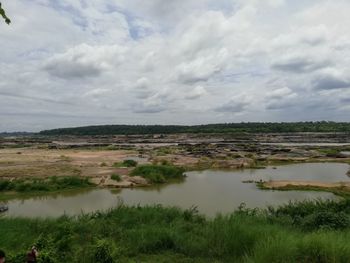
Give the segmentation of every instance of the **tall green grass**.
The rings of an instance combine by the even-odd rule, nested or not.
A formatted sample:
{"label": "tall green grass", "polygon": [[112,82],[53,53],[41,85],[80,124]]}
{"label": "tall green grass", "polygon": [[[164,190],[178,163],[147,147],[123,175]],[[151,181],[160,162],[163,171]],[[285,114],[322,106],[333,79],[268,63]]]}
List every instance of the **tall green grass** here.
{"label": "tall green grass", "polygon": [[64,189],[71,189],[87,187],[92,186],[92,183],[89,182],[88,178],[84,178],[75,176],[69,177],[57,177],[53,176],[55,177],[50,177],[46,179],[40,178],[41,179],[36,178],[22,179],[8,180],[0,179],[0,192],[13,191],[22,193],[35,192],[47,192],[56,191]]}
{"label": "tall green grass", "polygon": [[126,160],[122,161],[124,162],[119,162],[118,164],[118,162],[113,164],[114,167],[136,167],[138,163],[137,161],[128,159]]}
{"label": "tall green grass", "polygon": [[[341,231],[330,227],[317,226],[305,229],[303,225],[293,223],[297,216],[306,217],[315,213],[323,212],[326,208],[330,212],[336,213],[341,207],[345,207],[348,201],[339,205],[331,202],[309,202],[289,204],[276,209],[262,210],[253,210],[242,207],[234,213],[225,216],[219,215],[212,219],[208,219],[198,213],[196,209],[181,210],[173,207],[165,208],[161,206],[131,207],[120,206],[107,212],[87,214],[76,217],[70,217],[64,216],[57,219],[34,219],[4,218],[0,219],[0,248],[5,250],[9,255],[8,262],[23,262],[23,257],[27,249],[34,244],[39,248],[41,257],[40,262],[255,262],[349,262],[350,254],[350,230],[349,226],[344,226]],[[344,214],[349,216],[349,211],[345,209]]]}

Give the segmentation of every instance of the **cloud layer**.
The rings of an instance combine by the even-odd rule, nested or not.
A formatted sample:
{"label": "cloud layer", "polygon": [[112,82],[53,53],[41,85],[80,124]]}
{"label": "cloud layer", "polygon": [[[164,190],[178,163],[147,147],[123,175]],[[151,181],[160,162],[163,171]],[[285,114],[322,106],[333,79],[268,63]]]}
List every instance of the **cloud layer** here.
{"label": "cloud layer", "polygon": [[282,0],[177,0],[133,0],[98,0],[94,1],[76,0],[3,0],[3,5],[14,22],[9,26],[0,22],[2,59],[0,63],[0,131],[12,131],[19,130],[36,131],[50,128],[96,124],[189,124],[250,121],[292,121],[321,120],[350,121],[350,47],[349,20],[350,2],[346,0],[333,1],[323,0],[294,1]]}

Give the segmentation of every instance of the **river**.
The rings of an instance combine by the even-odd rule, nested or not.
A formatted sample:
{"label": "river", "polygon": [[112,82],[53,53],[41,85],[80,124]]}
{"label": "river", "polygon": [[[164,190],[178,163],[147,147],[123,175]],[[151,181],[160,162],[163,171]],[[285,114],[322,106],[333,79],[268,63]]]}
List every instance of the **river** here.
{"label": "river", "polygon": [[348,164],[332,163],[309,163],[307,164],[295,164],[273,167],[268,167],[264,169],[250,169],[231,171],[215,170],[195,171],[187,173],[187,178],[182,182],[145,188],[123,189],[100,189],[77,191],[59,194],[33,197],[24,199],[15,199],[8,201],[9,211],[1,216],[42,217],[56,217],[64,214],[71,215],[93,212],[99,210],[103,211],[114,207],[121,203],[128,205],[147,205],[158,204],[176,206],[186,209],[196,205],[200,212],[209,216],[213,216],[217,213],[226,213],[231,212],[243,202],[249,207],[265,207],[270,204],[274,206],[291,201],[299,201],[309,199],[338,199],[332,193],[322,192],[294,191],[271,191],[258,189],[254,183],[245,183],[241,181],[252,180],[297,180],[334,182],[350,180],[346,174],[349,168]]}

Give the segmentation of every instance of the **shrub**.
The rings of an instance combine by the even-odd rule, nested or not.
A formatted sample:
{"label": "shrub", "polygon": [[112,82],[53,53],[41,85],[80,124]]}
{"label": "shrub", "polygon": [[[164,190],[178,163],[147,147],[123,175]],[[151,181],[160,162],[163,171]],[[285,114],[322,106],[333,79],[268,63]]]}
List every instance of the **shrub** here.
{"label": "shrub", "polygon": [[118,174],[112,174],[111,177],[111,179],[116,181],[119,182],[122,180],[120,175]]}
{"label": "shrub", "polygon": [[136,162],[138,161],[132,160],[124,160],[123,162],[123,166],[124,165],[127,167],[136,167],[138,163]]}
{"label": "shrub", "polygon": [[165,178],[161,173],[155,172],[154,173],[148,174],[146,177],[144,176],[147,180],[153,183],[157,183],[159,184],[166,183],[166,179]]}
{"label": "shrub", "polygon": [[325,211],[320,211],[322,212],[316,212],[312,214],[307,216],[301,221],[301,225],[304,229],[308,230],[321,229],[342,229],[346,228],[350,226],[349,216],[342,212],[337,213]]}
{"label": "shrub", "polygon": [[137,167],[132,171],[131,175],[134,176],[140,176],[145,178],[151,182],[154,183],[164,183],[172,179],[183,179],[185,170],[181,167],[172,166],[168,165],[142,165]]}
{"label": "shrub", "polygon": [[114,163],[114,165],[112,166],[117,167],[136,167],[138,163],[136,162],[138,161],[130,160],[124,160],[123,162],[119,163],[118,162]]}
{"label": "shrub", "polygon": [[319,149],[318,151],[324,154],[328,157],[338,157],[340,153],[340,149],[327,148],[325,149]]}
{"label": "shrub", "polygon": [[26,180],[21,179],[11,180],[13,181],[5,180],[0,180],[0,191],[7,191],[28,192],[38,192],[51,191],[55,191],[63,189],[69,189],[87,187],[93,185],[90,183],[88,178],[83,178],[75,176],[70,177],[51,177],[48,179],[43,178],[39,179],[35,178],[31,178]]}
{"label": "shrub", "polygon": [[0,191],[12,190],[10,188],[11,182],[8,180],[2,180],[1,178],[0,183]]}

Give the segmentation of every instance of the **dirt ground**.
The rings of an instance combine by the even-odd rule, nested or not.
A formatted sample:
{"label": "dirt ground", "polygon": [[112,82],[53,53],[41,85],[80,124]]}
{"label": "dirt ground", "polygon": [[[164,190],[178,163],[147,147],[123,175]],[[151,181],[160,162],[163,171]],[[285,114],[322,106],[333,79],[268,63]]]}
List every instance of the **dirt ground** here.
{"label": "dirt ground", "polygon": [[[130,168],[118,168],[112,167],[114,163],[120,162],[126,159],[130,159],[137,158],[137,152],[125,150],[111,151],[81,150],[73,150],[69,149],[59,150],[36,149],[28,148],[19,148],[15,149],[0,149],[0,178],[36,177],[63,176],[73,176],[78,175],[82,176],[97,177],[106,176],[115,173],[122,175],[128,175]],[[136,160],[140,163],[144,163],[148,160]]]}
{"label": "dirt ground", "polygon": [[[285,146],[257,144],[226,143],[220,144],[204,144],[160,145],[156,143],[143,144],[111,145],[105,147],[98,145],[93,146],[89,145],[83,147],[78,143],[73,143],[66,145],[54,143],[48,144],[39,142],[24,148],[12,148],[21,143],[14,142],[10,145],[3,145],[0,151],[0,178],[7,179],[35,177],[42,178],[54,176],[81,176],[90,177],[91,181],[101,186],[125,187],[142,186],[148,184],[143,179],[128,176],[132,168],[117,167],[113,165],[131,158],[141,164],[149,163],[162,164],[172,164],[190,169],[233,169],[261,167],[277,163],[308,162],[343,162],[350,163],[350,157],[336,155],[330,158],[329,153],[343,151],[348,148],[323,148],[305,147]],[[287,181],[266,182],[266,188],[273,188],[284,187],[288,185],[303,186],[336,187],[344,186],[343,182],[336,185],[332,183]],[[117,181],[110,179],[113,174],[120,175],[121,181]]]}

